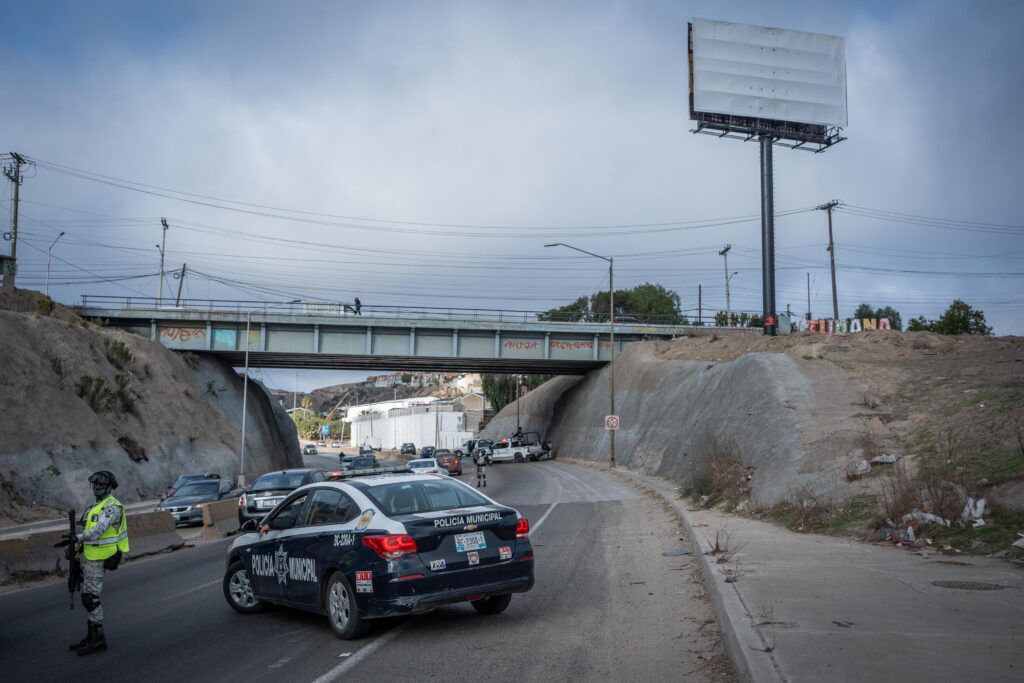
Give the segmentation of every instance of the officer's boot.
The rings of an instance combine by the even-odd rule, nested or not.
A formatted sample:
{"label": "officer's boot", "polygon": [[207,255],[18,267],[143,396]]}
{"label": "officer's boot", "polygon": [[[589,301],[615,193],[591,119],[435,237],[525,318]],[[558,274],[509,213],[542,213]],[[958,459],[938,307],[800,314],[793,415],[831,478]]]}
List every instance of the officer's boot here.
{"label": "officer's boot", "polygon": [[76,651],[88,644],[94,638],[94,628],[91,621],[87,621],[87,635],[82,640],[77,643],[68,645],[71,651]]}
{"label": "officer's boot", "polygon": [[77,650],[78,655],[87,655],[106,650],[107,648],[102,624],[95,624],[93,627],[93,638]]}

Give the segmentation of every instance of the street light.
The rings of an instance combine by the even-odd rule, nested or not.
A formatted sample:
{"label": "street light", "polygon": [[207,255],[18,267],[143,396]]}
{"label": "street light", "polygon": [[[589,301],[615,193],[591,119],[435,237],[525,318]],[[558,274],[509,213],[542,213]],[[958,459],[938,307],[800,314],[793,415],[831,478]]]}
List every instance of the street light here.
{"label": "street light", "polygon": [[[613,258],[601,256],[585,250],[563,243],[554,243],[543,245],[547,247],[562,246],[609,262],[609,303],[610,313],[609,317],[610,327],[611,357],[609,369],[610,414],[615,416],[615,395],[614,374],[615,350],[615,332]],[[610,429],[610,467],[615,468],[615,429]]]}
{"label": "street light", "polygon": [[[240,466],[240,470],[238,480],[239,486],[244,486],[245,482],[244,476],[245,460],[245,440],[247,408],[247,399],[249,356],[250,338],[251,318],[252,310],[246,312],[247,316],[246,321],[245,356],[243,392],[243,409],[241,431]],[[263,308],[264,312],[278,307],[298,303],[301,301],[298,299],[280,303],[269,307]]]}
{"label": "street light", "polygon": [[57,242],[65,233],[63,230],[52,243],[48,249],[48,260],[44,294],[48,297],[48,285],[49,281],[52,258],[52,250]]}

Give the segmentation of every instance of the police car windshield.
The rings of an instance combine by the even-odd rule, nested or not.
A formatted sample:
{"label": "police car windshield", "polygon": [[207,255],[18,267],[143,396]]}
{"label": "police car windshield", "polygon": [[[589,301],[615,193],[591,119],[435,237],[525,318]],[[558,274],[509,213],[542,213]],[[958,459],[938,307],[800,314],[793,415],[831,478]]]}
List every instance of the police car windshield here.
{"label": "police car windshield", "polygon": [[176,490],[174,497],[177,497],[218,494],[220,484],[216,481],[204,481],[202,482],[195,482],[187,484]]}
{"label": "police car windshield", "polygon": [[277,489],[295,489],[302,485],[303,479],[305,475],[303,472],[293,473],[278,472],[261,476],[253,485],[252,491],[261,491]]}
{"label": "police car windshield", "polygon": [[463,485],[446,479],[438,479],[431,481],[413,481],[399,482],[377,485],[367,488],[364,492],[387,516],[440,511],[455,508],[492,505],[491,501]]}

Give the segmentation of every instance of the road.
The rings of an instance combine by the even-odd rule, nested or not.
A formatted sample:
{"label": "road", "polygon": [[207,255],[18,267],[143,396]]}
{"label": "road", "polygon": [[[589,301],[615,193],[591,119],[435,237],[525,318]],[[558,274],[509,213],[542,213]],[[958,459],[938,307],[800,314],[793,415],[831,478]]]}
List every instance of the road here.
{"label": "road", "polygon": [[488,469],[488,495],[517,508],[531,520],[536,559],[536,585],[531,592],[515,596],[505,614],[482,618],[467,603],[443,608],[422,616],[378,621],[365,639],[344,642],[334,637],[323,617],[282,608],[255,615],[240,615],[228,608],[220,588],[228,539],[129,563],[108,577],[103,600],[109,651],[83,659],[66,648],[84,634],[85,613],[79,602],[70,612],[65,584],[53,583],[0,595],[0,680],[158,681],[323,681],[354,677],[366,681],[422,680],[466,681],[651,680],[731,680],[716,629],[692,557],[664,556],[663,552],[690,548],[676,519],[661,505],[619,480],[596,470],[557,462],[494,465]]}

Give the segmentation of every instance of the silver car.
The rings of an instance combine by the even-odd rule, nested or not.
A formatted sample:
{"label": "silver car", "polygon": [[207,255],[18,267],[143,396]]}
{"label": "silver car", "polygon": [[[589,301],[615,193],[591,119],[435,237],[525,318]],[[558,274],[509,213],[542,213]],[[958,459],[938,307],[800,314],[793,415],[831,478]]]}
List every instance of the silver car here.
{"label": "silver car", "polygon": [[202,524],[203,518],[201,504],[210,503],[239,497],[243,491],[239,488],[235,488],[230,481],[217,479],[196,481],[185,484],[176,490],[173,495],[161,501],[157,509],[171,513],[175,520],[176,524]]}

